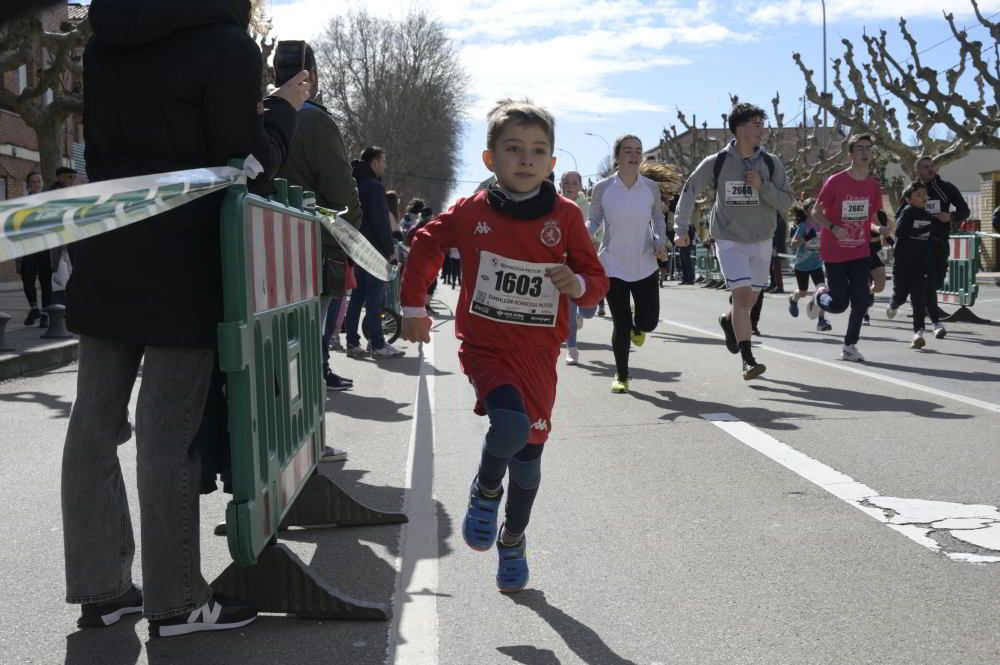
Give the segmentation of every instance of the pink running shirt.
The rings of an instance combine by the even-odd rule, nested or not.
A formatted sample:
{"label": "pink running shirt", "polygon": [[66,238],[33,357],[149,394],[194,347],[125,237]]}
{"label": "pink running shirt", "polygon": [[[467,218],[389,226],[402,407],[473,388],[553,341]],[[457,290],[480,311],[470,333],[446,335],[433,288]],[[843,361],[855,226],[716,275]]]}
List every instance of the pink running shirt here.
{"label": "pink running shirt", "polygon": [[869,253],[871,226],[877,226],[877,212],[882,206],[882,192],[879,182],[871,176],[862,181],[855,180],[845,171],[836,174],[827,179],[818,197],[819,202],[826,217],[849,232],[845,240],[838,240],[828,228],[821,229],[820,254],[825,263],[839,263],[867,257]]}

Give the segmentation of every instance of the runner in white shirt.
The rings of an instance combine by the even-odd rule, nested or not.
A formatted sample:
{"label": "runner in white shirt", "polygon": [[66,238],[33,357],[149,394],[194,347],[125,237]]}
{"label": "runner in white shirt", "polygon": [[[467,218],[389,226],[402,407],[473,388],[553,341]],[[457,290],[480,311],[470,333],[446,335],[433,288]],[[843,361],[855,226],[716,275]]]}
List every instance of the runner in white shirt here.
{"label": "runner in white shirt", "polygon": [[616,173],[594,185],[588,226],[592,237],[603,227],[604,233],[598,254],[610,279],[607,301],[613,320],[612,344],[617,372],[612,385],[612,393],[626,393],[629,389],[629,354],[631,345],[643,346],[646,333],[655,329],[659,319],[658,258],[665,259],[666,224],[658,184],[638,173],[642,157],[642,141],[634,135],[624,135],[616,140],[614,147]]}

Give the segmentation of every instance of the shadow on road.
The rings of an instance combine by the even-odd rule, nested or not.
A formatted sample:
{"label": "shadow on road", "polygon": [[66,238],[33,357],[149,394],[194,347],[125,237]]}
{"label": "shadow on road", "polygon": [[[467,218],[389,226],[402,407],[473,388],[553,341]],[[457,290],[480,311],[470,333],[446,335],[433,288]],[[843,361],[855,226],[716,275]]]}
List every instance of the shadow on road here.
{"label": "shadow on road", "polygon": [[812,408],[832,409],[846,412],[884,412],[899,413],[937,419],[969,419],[974,416],[949,412],[940,404],[918,399],[904,399],[858,391],[841,389],[823,385],[812,385],[795,382],[773,379],[766,377],[749,386],[752,390],[768,393],[787,395],[797,399],[785,399],[762,396],[763,401],[789,404]]}
{"label": "shadow on road", "polygon": [[[776,430],[796,430],[800,427],[792,421],[810,420],[815,418],[814,414],[785,412],[765,408],[749,407],[737,407],[730,403],[720,403],[684,397],[673,391],[657,391],[661,398],[639,392],[633,391],[629,393],[632,398],[652,404],[665,412],[659,420],[675,421],[682,416],[700,419],[698,414],[713,413],[730,413],[742,420],[751,424],[759,425]],[[799,402],[794,403],[804,405]]]}
{"label": "shadow on road", "polygon": [[53,418],[68,418],[72,407],[72,402],[64,399],[60,396],[34,391],[23,391],[11,393],[0,394],[0,402],[8,402],[16,404],[36,404],[41,405],[53,412]]}
{"label": "shadow on road", "polygon": [[[67,636],[65,665],[93,665],[97,663],[104,665],[134,665],[140,657],[142,645],[136,632],[137,615],[122,619],[117,626],[109,628],[80,630]],[[138,627],[139,630],[147,630],[143,621]]]}
{"label": "shadow on road", "polygon": [[406,402],[398,402],[382,397],[360,395],[349,391],[328,394],[326,405],[326,415],[345,415],[358,420],[367,420],[381,422],[401,422],[410,420],[411,416],[400,412],[411,405]]}
{"label": "shadow on road", "polygon": [[[531,589],[508,595],[517,605],[531,609],[553,629],[580,660],[587,665],[637,665],[634,661],[626,659],[612,650],[593,629],[579,621],[548,601],[543,591]],[[558,665],[559,661],[553,652],[526,645],[508,647],[501,647],[497,649],[524,665]]]}

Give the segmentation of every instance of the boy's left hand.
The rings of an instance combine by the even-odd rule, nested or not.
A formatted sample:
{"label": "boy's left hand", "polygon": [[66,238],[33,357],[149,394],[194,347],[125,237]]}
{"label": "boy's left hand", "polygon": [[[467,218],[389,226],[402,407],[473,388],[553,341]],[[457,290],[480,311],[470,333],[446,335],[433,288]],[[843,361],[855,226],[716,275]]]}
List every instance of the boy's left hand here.
{"label": "boy's left hand", "polygon": [[571,298],[578,298],[584,293],[580,283],[575,274],[567,265],[562,264],[545,270],[545,274],[552,282],[561,294],[567,295]]}
{"label": "boy's left hand", "polygon": [[888,226],[879,226],[879,234],[884,238],[889,238],[892,234]]}

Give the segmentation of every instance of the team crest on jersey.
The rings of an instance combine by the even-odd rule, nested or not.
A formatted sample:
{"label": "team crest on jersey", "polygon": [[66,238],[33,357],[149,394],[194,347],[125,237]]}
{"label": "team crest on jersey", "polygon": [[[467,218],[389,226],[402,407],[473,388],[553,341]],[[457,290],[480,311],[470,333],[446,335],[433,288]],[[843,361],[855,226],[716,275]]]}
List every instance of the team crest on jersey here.
{"label": "team crest on jersey", "polygon": [[549,220],[544,223],[544,226],[540,234],[540,238],[543,244],[549,247],[553,247],[561,241],[561,232],[558,221],[554,220]]}

